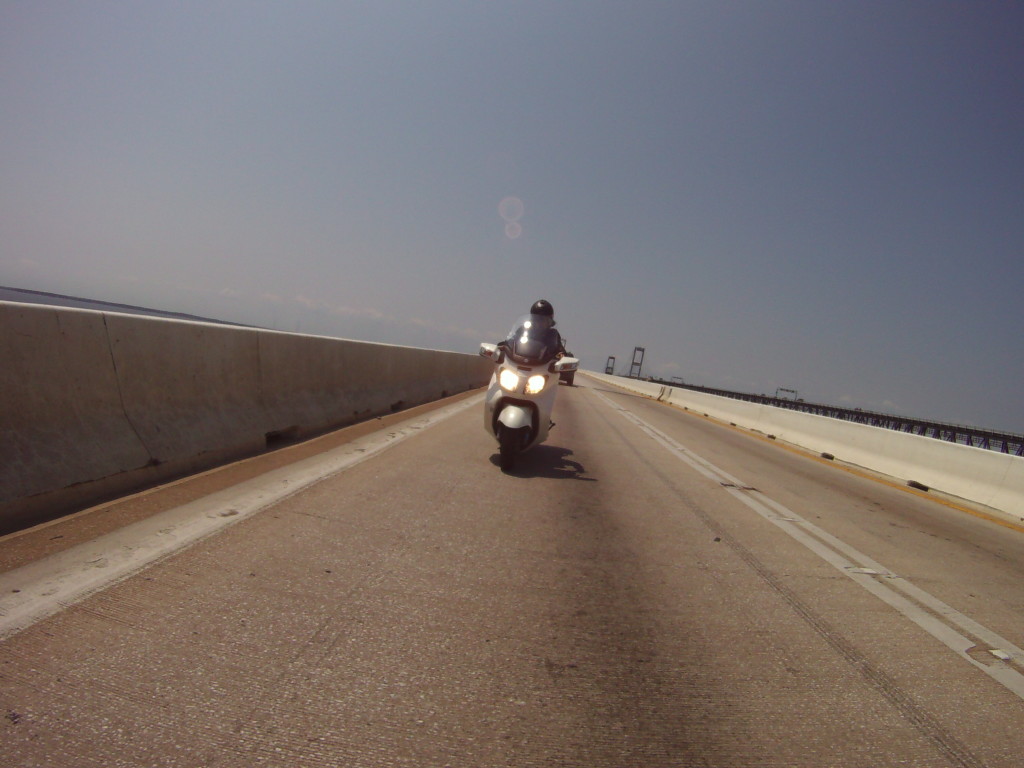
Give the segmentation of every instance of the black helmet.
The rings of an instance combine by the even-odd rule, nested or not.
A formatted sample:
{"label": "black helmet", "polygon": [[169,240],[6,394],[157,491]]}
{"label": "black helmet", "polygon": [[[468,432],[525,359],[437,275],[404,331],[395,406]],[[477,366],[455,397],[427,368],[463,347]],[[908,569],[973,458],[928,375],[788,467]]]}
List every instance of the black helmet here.
{"label": "black helmet", "polygon": [[540,299],[533,304],[530,310],[530,314],[535,315],[539,315],[553,317],[554,313],[552,305],[546,299]]}

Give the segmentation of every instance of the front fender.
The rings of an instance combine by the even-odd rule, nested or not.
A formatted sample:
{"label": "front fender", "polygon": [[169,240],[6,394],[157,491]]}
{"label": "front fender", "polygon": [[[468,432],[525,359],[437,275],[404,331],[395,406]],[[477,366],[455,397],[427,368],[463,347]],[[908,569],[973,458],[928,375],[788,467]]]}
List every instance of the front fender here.
{"label": "front fender", "polygon": [[520,405],[510,404],[502,408],[498,416],[497,421],[504,426],[511,429],[516,429],[524,427],[532,427],[532,414],[529,408]]}

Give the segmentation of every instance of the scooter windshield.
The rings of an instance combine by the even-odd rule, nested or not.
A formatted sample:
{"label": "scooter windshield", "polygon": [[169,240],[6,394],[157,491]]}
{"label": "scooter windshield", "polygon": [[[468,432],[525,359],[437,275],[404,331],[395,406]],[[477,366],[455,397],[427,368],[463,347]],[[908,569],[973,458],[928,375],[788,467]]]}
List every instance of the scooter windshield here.
{"label": "scooter windshield", "polygon": [[546,363],[553,359],[558,352],[558,333],[554,330],[552,318],[541,315],[527,315],[518,319],[504,341],[510,356],[515,362],[526,365],[537,365]]}

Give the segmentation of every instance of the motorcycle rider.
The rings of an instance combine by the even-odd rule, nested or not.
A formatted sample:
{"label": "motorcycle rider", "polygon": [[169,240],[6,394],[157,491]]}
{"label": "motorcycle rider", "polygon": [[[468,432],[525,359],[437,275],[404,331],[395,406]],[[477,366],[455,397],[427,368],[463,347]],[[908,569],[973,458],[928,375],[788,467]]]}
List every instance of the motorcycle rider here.
{"label": "motorcycle rider", "polygon": [[[559,331],[555,329],[554,310],[550,302],[545,299],[539,299],[532,305],[528,314],[535,318],[535,322],[546,323],[545,343],[550,348],[556,350],[555,359],[559,359],[567,355],[566,350]],[[498,346],[508,348],[503,340]]]}

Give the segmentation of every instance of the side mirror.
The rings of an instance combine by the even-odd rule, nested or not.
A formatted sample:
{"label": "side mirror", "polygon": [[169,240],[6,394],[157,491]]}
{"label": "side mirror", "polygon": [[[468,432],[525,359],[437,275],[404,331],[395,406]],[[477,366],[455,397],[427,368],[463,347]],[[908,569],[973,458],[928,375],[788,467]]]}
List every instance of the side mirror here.
{"label": "side mirror", "polygon": [[497,344],[487,343],[481,343],[479,351],[480,356],[487,358],[499,365],[504,359],[503,351],[499,350]]}
{"label": "side mirror", "polygon": [[579,365],[579,361],[577,358],[569,357],[564,357],[554,363],[553,369],[556,373],[577,371]]}

